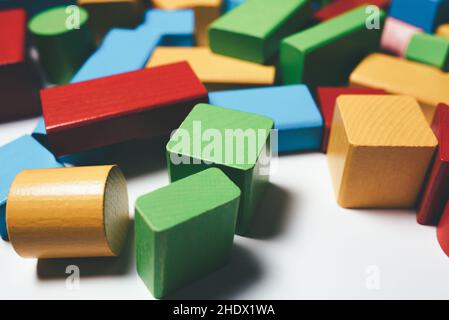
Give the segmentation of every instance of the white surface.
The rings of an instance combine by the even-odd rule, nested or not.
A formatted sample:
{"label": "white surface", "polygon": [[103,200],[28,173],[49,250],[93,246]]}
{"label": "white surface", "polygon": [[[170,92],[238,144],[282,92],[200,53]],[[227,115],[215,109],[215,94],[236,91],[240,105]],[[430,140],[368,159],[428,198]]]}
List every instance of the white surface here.
{"label": "white surface", "polygon": [[[272,186],[266,196],[263,213],[265,217],[258,232],[258,239],[236,237],[234,254],[229,265],[177,293],[172,298],[278,299],[345,298],[449,298],[449,260],[439,248],[434,228],[421,226],[416,223],[414,213],[410,211],[344,210],[336,206],[324,154],[285,155],[279,159],[278,171],[271,178]],[[8,243],[0,241],[0,299],[17,298],[61,299],[117,299],[153,299],[135,271],[134,250],[131,242],[122,257],[115,259],[89,259],[42,261],[20,258]],[[114,160],[120,164],[128,178],[131,212],[136,198],[168,183],[164,155],[163,144],[147,141],[121,145],[115,149]],[[36,120],[32,119],[0,125],[0,145],[33,130]],[[72,264],[79,265],[81,274],[80,290],[71,290],[66,287],[65,267]],[[369,289],[366,284],[368,279],[367,269],[374,265],[380,272],[380,290]]]}

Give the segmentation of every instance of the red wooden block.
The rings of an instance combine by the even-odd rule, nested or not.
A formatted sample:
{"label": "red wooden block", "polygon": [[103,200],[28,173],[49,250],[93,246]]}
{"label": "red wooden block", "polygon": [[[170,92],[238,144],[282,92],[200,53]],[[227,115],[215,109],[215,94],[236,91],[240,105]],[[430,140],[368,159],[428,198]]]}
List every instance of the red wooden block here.
{"label": "red wooden block", "polygon": [[317,90],[317,97],[319,101],[319,106],[324,119],[324,128],[322,146],[322,151],[326,153],[328,144],[329,136],[330,132],[335,108],[336,100],[340,95],[367,95],[382,94],[386,94],[385,90],[379,89],[351,88],[346,87],[318,87]]}
{"label": "red wooden block", "polygon": [[315,20],[321,22],[331,19],[346,12],[356,8],[362,5],[370,4],[375,5],[381,8],[385,8],[389,6],[390,0],[335,0],[335,1],[315,12],[314,17]]}
{"label": "red wooden block", "polygon": [[40,112],[38,93],[40,86],[40,80],[37,72],[34,66],[29,59],[26,33],[26,12],[22,9],[13,9],[9,10],[0,11],[0,117],[0,121],[9,120],[36,114]]}
{"label": "red wooden block", "polygon": [[208,102],[208,93],[186,61],[153,68],[139,70],[107,77],[45,89],[41,91],[41,100],[49,143],[54,153],[59,156],[87,150],[140,137],[156,136],[169,133],[180,125],[186,116],[198,102]]}
{"label": "red wooden block", "polygon": [[436,152],[435,159],[425,186],[423,192],[418,208],[417,215],[417,222],[424,225],[437,225],[441,217],[446,203],[449,198],[449,107],[441,103],[437,108],[433,122],[432,128],[439,141],[439,146]]}

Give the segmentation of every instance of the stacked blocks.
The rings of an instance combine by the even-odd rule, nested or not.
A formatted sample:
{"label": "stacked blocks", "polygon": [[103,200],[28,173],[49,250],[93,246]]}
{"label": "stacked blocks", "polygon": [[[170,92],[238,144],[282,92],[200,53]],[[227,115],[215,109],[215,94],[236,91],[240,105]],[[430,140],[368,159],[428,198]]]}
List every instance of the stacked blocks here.
{"label": "stacked blocks", "polygon": [[173,183],[168,186],[142,196],[136,201],[135,216],[136,256],[138,273],[146,285],[156,298],[163,297],[184,285],[222,266],[229,258],[232,247],[239,203],[240,190],[220,169],[211,168]]}
{"label": "stacked blocks", "polygon": [[328,149],[328,161],[337,200],[342,207],[349,208],[411,208],[415,205],[428,168],[431,162],[437,144],[437,140],[422,113],[416,100],[407,96],[397,96],[368,95],[364,96],[340,96],[337,100],[337,106],[335,111]]}
{"label": "stacked blocks", "polygon": [[172,136],[167,146],[168,167],[171,181],[176,181],[203,170],[211,166],[220,168],[240,188],[242,192],[237,225],[237,233],[242,235],[248,233],[251,226],[255,211],[266,187],[269,175],[270,157],[270,133],[274,125],[273,120],[265,116],[228,109],[206,104],[197,104],[179,128]]}
{"label": "stacked blocks", "polygon": [[405,55],[407,59],[430,65],[436,67],[445,71],[449,71],[449,39],[437,36],[426,34],[415,34],[412,38],[408,47]]}

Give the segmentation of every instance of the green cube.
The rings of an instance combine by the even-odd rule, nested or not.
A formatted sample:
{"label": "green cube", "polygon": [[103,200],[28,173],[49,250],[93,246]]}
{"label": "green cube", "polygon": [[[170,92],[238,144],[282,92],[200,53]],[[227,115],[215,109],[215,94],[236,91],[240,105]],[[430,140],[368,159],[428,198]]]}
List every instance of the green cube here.
{"label": "green cube", "polygon": [[444,71],[449,71],[449,38],[442,37],[428,34],[420,33],[413,36],[406,51],[406,58],[410,60],[416,61],[422,63],[442,69]]}
{"label": "green cube", "polygon": [[232,248],[240,194],[240,190],[223,172],[215,167],[176,182],[170,185],[138,198],[135,210],[135,227],[137,270],[145,284],[156,298],[160,298],[218,268],[227,262]]}
{"label": "green cube", "polygon": [[351,72],[367,54],[378,50],[385,16],[381,9],[378,16],[373,16],[374,21],[378,21],[380,25],[370,25],[371,29],[366,24],[370,21],[366,5],[353,10],[286,38],[282,42],[280,50],[280,76],[283,83],[289,84],[304,83],[312,87],[321,86],[339,86],[347,84]]}
{"label": "green cube", "polygon": [[209,45],[212,51],[216,53],[258,63],[265,63],[277,53],[279,49],[280,41],[288,35],[298,31],[301,27],[305,25],[312,15],[311,0],[247,0],[236,8],[230,11],[215,21],[209,28]]}
{"label": "green cube", "polygon": [[270,141],[271,131],[274,125],[273,120],[265,116],[233,110],[205,104],[197,104],[171,138],[167,145],[167,160],[171,181],[176,181],[212,166],[220,168],[242,191],[236,232],[241,235],[247,234],[252,223],[253,215],[262,196],[268,181],[270,168],[271,145]]}

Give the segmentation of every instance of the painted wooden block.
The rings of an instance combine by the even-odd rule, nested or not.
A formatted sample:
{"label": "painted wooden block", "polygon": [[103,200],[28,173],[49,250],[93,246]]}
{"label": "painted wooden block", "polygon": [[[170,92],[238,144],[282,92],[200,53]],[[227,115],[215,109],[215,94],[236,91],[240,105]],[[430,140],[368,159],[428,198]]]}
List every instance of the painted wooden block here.
{"label": "painted wooden block", "polygon": [[115,256],[120,254],[127,235],[129,220],[129,213],[127,189],[125,178],[117,166],[99,166],[95,167],[79,167],[69,168],[25,170],[18,174],[12,183],[8,198],[7,209],[7,228],[11,243],[16,252],[22,257],[43,259],[52,258]]}
{"label": "painted wooden block", "polygon": [[321,145],[322,151],[326,154],[332,124],[335,107],[336,103],[336,99],[341,95],[368,95],[385,94],[386,92],[381,89],[360,88],[338,87],[318,87],[317,90],[317,98],[319,102],[320,111],[323,116],[324,122],[324,126],[323,137]]}
{"label": "painted wooden block", "polygon": [[191,10],[186,10],[166,11],[153,9],[146,12],[145,21],[142,25],[137,28],[132,30],[120,29],[113,29],[106,35],[100,46],[97,50],[86,62],[72,79],[72,83],[99,78],[140,69],[144,67],[153,50],[159,45],[163,44],[172,45],[191,45],[193,41],[194,24],[193,13]]}
{"label": "painted wooden block", "polygon": [[419,203],[417,214],[417,222],[424,225],[431,225],[436,226],[441,218],[445,205],[449,198],[449,117],[449,106],[442,104],[437,107],[432,127],[439,143],[438,149],[436,152],[434,161],[427,181],[423,190],[422,197]]}
{"label": "painted wooden block", "polygon": [[[68,9],[64,6],[60,6],[42,12],[32,18],[29,23],[28,26],[39,53],[39,59],[47,77],[47,80],[53,83],[59,84],[68,83],[76,72],[93,51],[95,47],[93,36],[88,26],[89,15],[83,8],[75,7],[76,9]],[[79,12],[79,20],[74,18]]]}
{"label": "painted wooden block", "polygon": [[113,28],[134,28],[141,23],[144,17],[144,2],[141,0],[77,0],[79,6],[83,7],[89,14],[89,25],[94,35],[97,44],[99,44],[108,31]]}
{"label": "painted wooden block", "polygon": [[327,153],[329,167],[337,200],[340,206],[347,208],[411,208],[415,206],[420,191],[437,145],[437,140],[421,111],[416,100],[408,96],[358,95],[360,96],[340,96],[337,101]]}
{"label": "painted wooden block", "polygon": [[350,77],[350,83],[354,86],[359,87],[384,89],[387,93],[409,95],[415,97],[421,105],[422,110],[430,124],[432,121],[436,106],[440,103],[444,103],[449,104],[449,75],[435,68],[418,63],[382,54],[372,54],[364,59],[353,72]]}
{"label": "painted wooden block", "polygon": [[234,9],[240,5],[247,0],[224,0],[224,6],[223,11],[226,12],[230,11]]}
{"label": "painted wooden block", "polygon": [[141,137],[150,137],[169,133],[181,123],[196,103],[208,101],[207,92],[205,88],[186,62],[173,64],[116,75],[47,89],[41,91],[41,100],[49,144],[55,155],[60,156],[88,150]]}
{"label": "painted wooden block", "polygon": [[6,204],[10,187],[11,184],[17,174],[23,170],[41,168],[52,168],[63,167],[47,149],[43,147],[40,143],[30,136],[26,135],[15,140],[1,147],[0,148],[0,182],[0,235],[4,240],[8,240],[5,217],[6,211]]}
{"label": "painted wooden block", "polygon": [[[367,29],[366,24],[367,17],[365,11],[366,7],[361,7],[286,38],[282,42],[280,52],[280,75],[283,82],[287,84],[304,83],[312,87],[318,86],[337,86],[346,84],[350,73],[367,54],[378,49],[381,35],[381,29]],[[386,15],[381,10],[380,21],[381,23]]]}
{"label": "painted wooden block", "polygon": [[273,120],[265,116],[233,110],[206,104],[197,104],[172,137],[167,145],[167,155],[168,167],[171,181],[176,181],[203,170],[211,166],[221,168],[242,191],[236,232],[241,235],[246,234],[250,229],[255,212],[266,187],[269,176],[270,160],[270,134],[274,125]]}
{"label": "painted wooden block", "polygon": [[309,0],[247,0],[241,5],[217,19],[209,28],[209,44],[212,51],[216,53],[262,64],[267,62],[278,52],[280,43],[283,38],[297,31],[308,22],[312,14],[312,9]]}
{"label": "painted wooden block", "polygon": [[424,29],[427,33],[432,33],[438,25],[449,21],[449,0],[392,0],[389,14],[394,17]]}
{"label": "painted wooden block", "polygon": [[182,61],[187,61],[208,90],[218,90],[256,86],[273,85],[275,81],[276,71],[274,66],[267,66],[254,63],[220,55],[213,53],[206,47],[157,47],[147,64],[147,68]]}
{"label": "painted wooden block", "polygon": [[30,60],[28,56],[27,36],[26,27],[26,12],[22,9],[12,9],[8,10],[0,11],[0,96],[1,103],[0,108],[0,122],[33,115],[40,113],[40,109],[38,97],[38,93],[41,83],[37,72]]}
{"label": "painted wooden block", "polygon": [[443,37],[427,34],[415,34],[412,38],[406,52],[406,58],[410,60],[415,61],[439,68],[445,71],[449,71],[449,39]]}
{"label": "painted wooden block", "polygon": [[173,183],[163,188],[142,196],[137,199],[135,211],[135,227],[137,270],[144,283],[156,298],[162,298],[183,286],[219,268],[228,261],[232,248],[239,204],[240,190],[220,169],[211,168]]}
{"label": "painted wooden block", "polygon": [[405,57],[406,50],[409,45],[412,38],[415,35],[424,31],[419,28],[412,25],[391,17],[387,17],[381,39],[381,48],[386,51],[393,53],[401,57]]}
{"label": "painted wooden block", "polygon": [[390,0],[334,0],[329,4],[323,7],[319,10],[314,13],[314,19],[319,22],[322,22],[328,20],[352,10],[360,6],[365,5],[374,5],[380,8],[385,9],[389,6]]}
{"label": "painted wooden block", "polygon": [[440,26],[439,26],[436,33],[437,35],[445,37],[449,37],[449,24],[444,24]]}
{"label": "painted wooden block", "polygon": [[[213,92],[209,93],[209,100],[212,105],[220,106],[230,109],[262,115],[273,119],[275,124],[275,128],[278,132],[278,142],[277,151],[281,153],[290,152],[316,150],[320,148],[323,129],[323,121],[317,106],[307,86],[303,85],[285,86]],[[273,150],[276,146],[271,146]]]}
{"label": "painted wooden block", "polygon": [[191,8],[194,10],[195,18],[195,35],[196,45],[201,46],[208,46],[208,34],[207,30],[209,25],[220,16],[223,4],[223,0],[152,0],[153,6],[157,8],[164,9],[180,9]]}

